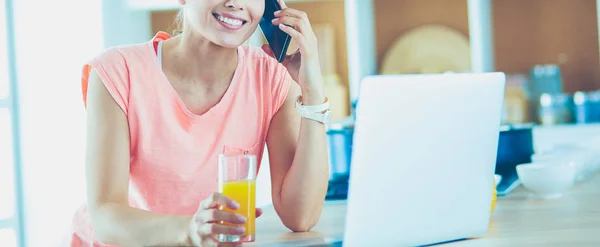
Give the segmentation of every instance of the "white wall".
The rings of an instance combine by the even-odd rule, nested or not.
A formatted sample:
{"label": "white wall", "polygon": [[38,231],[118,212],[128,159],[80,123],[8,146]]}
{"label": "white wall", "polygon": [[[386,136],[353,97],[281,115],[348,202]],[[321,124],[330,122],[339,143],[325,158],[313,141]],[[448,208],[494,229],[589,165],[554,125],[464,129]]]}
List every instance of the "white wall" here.
{"label": "white wall", "polygon": [[102,3],[104,43],[104,47],[109,47],[148,41],[154,34],[151,34],[151,18],[150,11],[146,10],[134,10],[130,8],[126,0],[103,0]]}
{"label": "white wall", "polygon": [[81,69],[84,62],[102,50],[101,0],[16,0],[14,5],[17,69],[20,91],[23,169],[25,200],[26,233],[28,238],[28,246],[66,246],[60,242],[67,236],[73,212],[82,201],[84,191],[83,182],[84,146],[85,135],[84,112],[80,87]]}
{"label": "white wall", "polygon": [[83,107],[81,89],[81,73],[84,62],[101,52],[105,47],[148,40],[149,32],[149,14],[143,11],[131,12],[125,9],[125,1],[117,0],[52,0],[15,0],[15,13],[17,61],[21,100],[22,141],[26,223],[28,246],[66,246],[69,235],[73,212],[85,201],[84,161],[85,157],[85,112]]}

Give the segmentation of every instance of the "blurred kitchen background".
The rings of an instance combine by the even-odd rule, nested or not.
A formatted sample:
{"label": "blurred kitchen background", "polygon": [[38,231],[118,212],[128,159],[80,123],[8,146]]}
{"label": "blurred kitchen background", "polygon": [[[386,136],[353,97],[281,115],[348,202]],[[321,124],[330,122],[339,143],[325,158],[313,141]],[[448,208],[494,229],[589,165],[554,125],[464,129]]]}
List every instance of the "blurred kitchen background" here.
{"label": "blurred kitchen background", "polygon": [[[353,105],[357,102],[360,79],[367,75],[382,74],[502,71],[508,75],[503,118],[503,124],[536,124],[536,149],[550,145],[546,140],[569,140],[576,143],[598,143],[600,128],[600,92],[599,5],[596,0],[286,0],[287,6],[307,12],[319,41],[320,58],[328,96],[331,101],[335,122],[329,126],[333,172],[344,177],[347,173],[353,125]],[[177,0],[0,0],[0,246],[66,246],[72,214],[85,199],[85,115],[80,88],[82,64],[108,47],[147,41],[158,31],[175,32],[174,18],[178,10]],[[267,165],[262,165],[257,203],[268,207],[270,200]],[[264,43],[259,30],[249,42],[252,46]],[[289,52],[295,51],[293,43]]]}
{"label": "blurred kitchen background", "polygon": [[[334,103],[334,119],[340,119],[349,115],[351,110],[351,76],[349,72],[349,44],[358,43],[360,51],[354,56],[376,64],[364,66],[374,68],[371,74],[420,73],[435,73],[449,71],[477,71],[479,66],[488,66],[482,70],[506,72],[509,78],[506,96],[504,121],[508,123],[536,122],[540,124],[562,124],[600,121],[600,115],[592,112],[595,104],[600,104],[600,93],[595,92],[600,86],[600,75],[597,8],[595,0],[507,0],[485,1],[451,0],[380,0],[362,1],[326,0],[297,0],[287,2],[289,7],[296,8],[307,12],[319,41],[320,56],[329,96]],[[134,7],[149,11],[149,31],[142,41],[159,31],[175,31],[174,19],[179,6],[167,1],[142,1]],[[258,31],[251,43],[257,45],[265,43]],[[355,11],[347,10],[348,3],[360,6]],[[483,47],[473,47],[473,40]],[[359,30],[355,35],[350,29]],[[368,21],[360,17],[372,17]],[[371,14],[362,13],[372,9]],[[293,44],[289,52],[295,51]]]}

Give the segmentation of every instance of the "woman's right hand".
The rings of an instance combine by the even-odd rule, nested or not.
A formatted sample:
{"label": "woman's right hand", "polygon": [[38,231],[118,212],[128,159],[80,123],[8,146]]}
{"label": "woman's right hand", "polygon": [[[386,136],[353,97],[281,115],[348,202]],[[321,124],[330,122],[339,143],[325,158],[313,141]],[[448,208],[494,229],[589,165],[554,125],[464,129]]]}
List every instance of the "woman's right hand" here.
{"label": "woman's right hand", "polygon": [[246,228],[239,226],[225,225],[221,223],[237,224],[241,224],[245,223],[246,219],[244,216],[219,209],[219,206],[223,206],[233,210],[235,210],[239,207],[238,203],[220,193],[214,193],[210,196],[201,202],[199,208],[193,217],[189,225],[189,238],[193,246],[209,247],[210,246],[241,246],[241,243],[220,243],[217,239],[218,234],[239,235],[244,234]]}

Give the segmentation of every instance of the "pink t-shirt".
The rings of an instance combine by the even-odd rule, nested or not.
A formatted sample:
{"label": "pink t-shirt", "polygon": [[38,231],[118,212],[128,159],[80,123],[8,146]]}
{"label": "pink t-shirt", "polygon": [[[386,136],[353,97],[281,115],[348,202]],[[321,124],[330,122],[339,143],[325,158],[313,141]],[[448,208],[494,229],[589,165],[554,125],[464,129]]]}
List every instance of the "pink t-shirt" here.
{"label": "pink t-shirt", "polygon": [[[239,58],[236,70],[230,85],[220,102],[203,115],[196,115],[187,109],[161,69],[157,55],[157,42],[171,38],[167,33],[159,32],[152,40],[139,44],[110,48],[90,61],[83,69],[82,89],[85,104],[87,89],[87,81],[90,69],[94,67],[113,98],[127,116],[130,136],[130,177],[129,202],[131,206],[162,214],[182,214],[193,215],[197,209],[200,201],[217,190],[217,154],[255,154],[259,165],[271,120],[284,102],[292,79],[284,67],[257,47],[243,46],[238,47]],[[108,246],[96,241],[85,204],[75,213],[72,246]]]}

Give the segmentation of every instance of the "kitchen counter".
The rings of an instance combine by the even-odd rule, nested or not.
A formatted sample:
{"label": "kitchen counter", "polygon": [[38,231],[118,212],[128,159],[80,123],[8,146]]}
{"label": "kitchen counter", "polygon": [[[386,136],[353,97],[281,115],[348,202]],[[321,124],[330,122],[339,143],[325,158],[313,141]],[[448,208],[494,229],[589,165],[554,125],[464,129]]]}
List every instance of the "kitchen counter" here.
{"label": "kitchen counter", "polygon": [[[498,199],[496,208],[491,218],[488,232],[483,236],[473,239],[445,244],[439,246],[460,247],[511,246],[600,246],[600,173],[596,173],[593,177],[577,184],[561,198],[552,200],[542,200],[531,197],[528,191],[521,186],[507,196]],[[333,243],[343,236],[346,208],[345,201],[327,202],[318,225],[311,232],[301,233],[291,233],[280,221],[272,207],[265,208],[264,215],[257,220],[257,242],[246,246],[341,246]]]}

